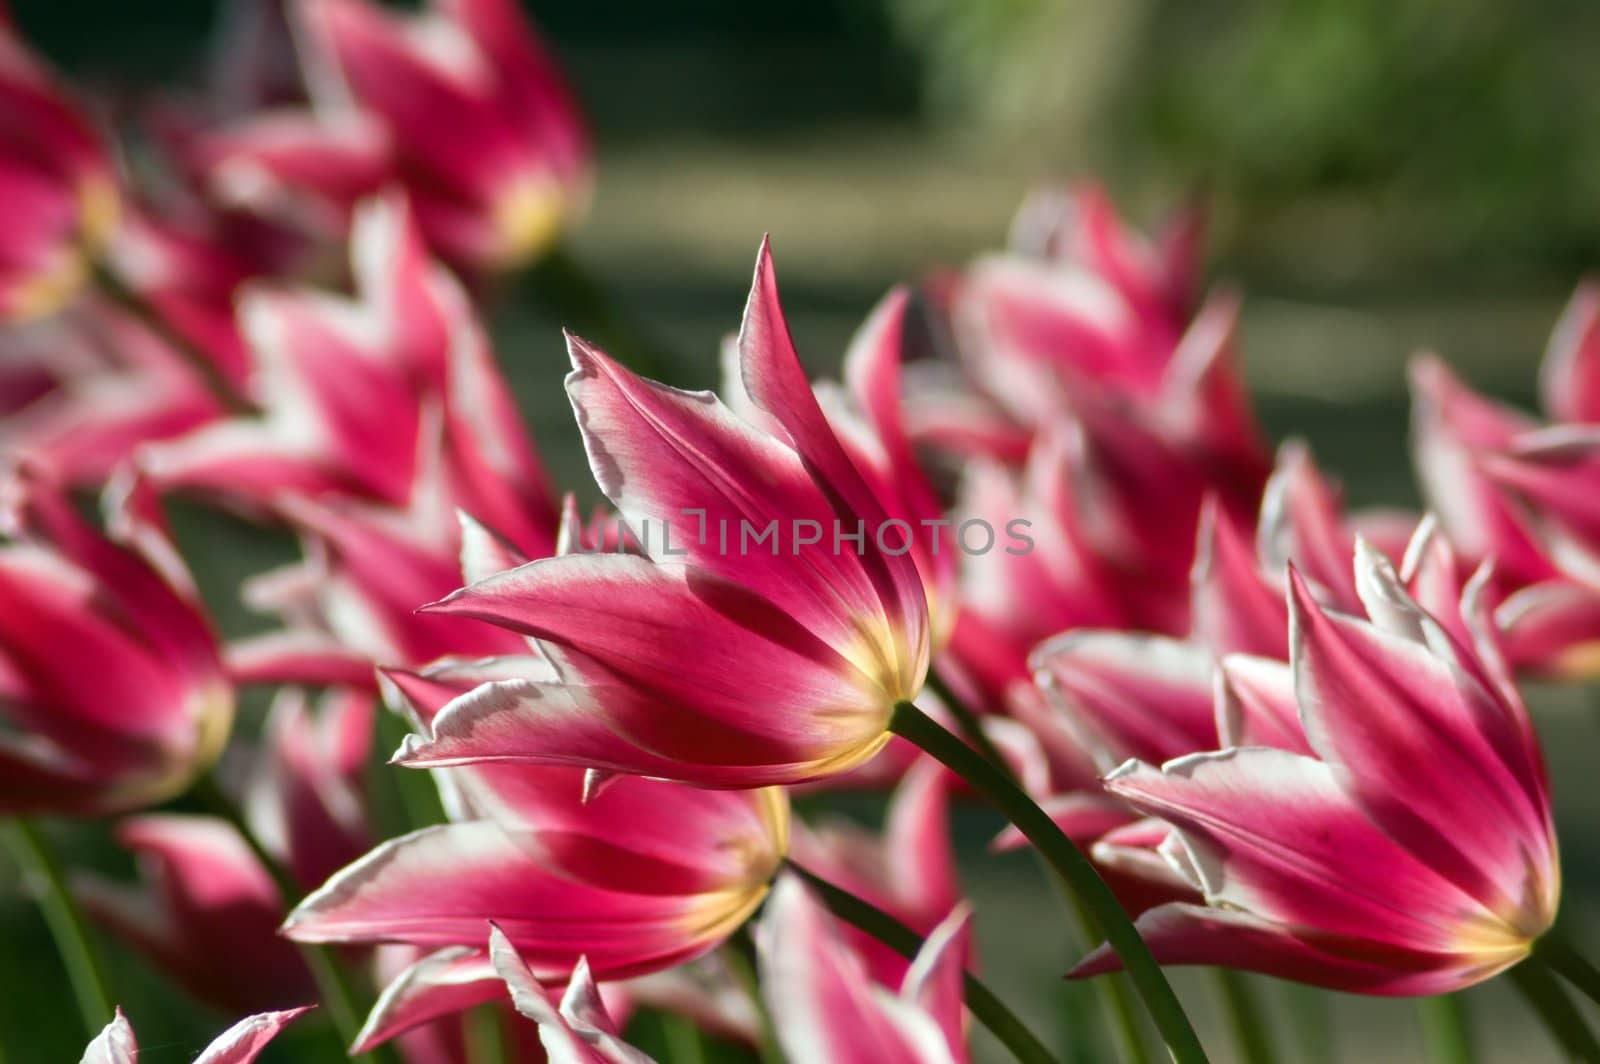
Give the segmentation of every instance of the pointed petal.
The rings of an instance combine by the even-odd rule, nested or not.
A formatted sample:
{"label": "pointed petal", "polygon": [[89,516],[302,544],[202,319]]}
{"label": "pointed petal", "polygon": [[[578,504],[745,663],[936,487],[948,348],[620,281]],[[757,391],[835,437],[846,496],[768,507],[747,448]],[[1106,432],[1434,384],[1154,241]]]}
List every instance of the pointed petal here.
{"label": "pointed petal", "polygon": [[194,1064],[251,1064],[284,1026],[309,1010],[312,1006],[290,1010],[252,1015],[240,1021],[221,1035],[195,1060]]}
{"label": "pointed petal", "polygon": [[1600,423],[1600,285],[1590,279],[1579,286],[1554,329],[1545,353],[1539,380],[1544,409],[1553,420],[1564,422]]}
{"label": "pointed petal", "polygon": [[1322,610],[1296,574],[1291,573],[1292,657],[1297,694],[1307,738],[1320,757],[1338,771],[1354,802],[1387,834],[1489,908],[1536,936],[1553,916],[1555,854],[1542,773],[1518,712],[1477,678],[1435,650],[1449,651],[1443,631],[1411,601],[1386,562],[1371,552],[1364,555],[1357,583],[1378,627]]}
{"label": "pointed petal", "polygon": [[487,918],[497,921],[542,974],[561,979],[585,954],[606,979],[662,968],[703,953],[736,927],[761,898],[760,890],[746,895],[673,896],[621,893],[553,876],[531,851],[491,822],[469,822],[422,829],[385,843],[338,874],[299,905],[284,924],[284,933],[297,941],[336,942],[402,941],[431,948],[475,942]]}
{"label": "pointed petal", "polygon": [[1213,687],[1214,661],[1209,651],[1199,645],[1160,636],[1082,629],[1066,632],[1038,646],[1029,659],[1037,682],[1068,720],[1092,737],[1092,744],[1105,752],[1107,769],[1130,757],[1157,761],[1217,747]]}
{"label": "pointed petal", "polygon": [[349,1049],[351,1055],[359,1055],[422,1024],[487,1002],[501,1000],[505,985],[483,950],[468,946],[454,946],[425,955],[404,969],[384,987]]}

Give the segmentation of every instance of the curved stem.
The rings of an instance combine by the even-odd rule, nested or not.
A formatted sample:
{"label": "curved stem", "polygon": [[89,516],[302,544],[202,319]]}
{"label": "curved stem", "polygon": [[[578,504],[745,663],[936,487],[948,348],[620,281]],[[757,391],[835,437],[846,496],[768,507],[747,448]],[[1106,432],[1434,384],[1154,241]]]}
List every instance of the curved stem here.
{"label": "curved stem", "polygon": [[1322,990],[1301,984],[1287,983],[1279,988],[1279,998],[1285,1005],[1290,1027],[1306,1064],[1334,1064],[1339,1058],[1333,1024],[1326,996]]}
{"label": "curved stem", "polygon": [[1144,942],[1115,897],[1089,861],[1051,819],[1001,768],[990,762],[908,702],[897,703],[890,724],[890,730],[914,743],[953,771],[993,802],[1039,851],[1087,907],[1099,931],[1121,961],[1175,1061],[1182,1064],[1207,1060],[1205,1052],[1175,993]]}
{"label": "curved stem", "polygon": [[[1094,981],[1094,990],[1121,1059],[1129,1064],[1147,1064],[1149,1057],[1125,973],[1112,973]],[[956,694],[939,670],[935,668],[928,673],[926,685],[940,700],[955,720],[963,738],[992,764],[1015,781],[1015,776],[1008,763],[982,727],[981,717]],[[1071,914],[1083,949],[1087,951],[1098,944],[1094,920],[1081,900],[1062,879],[1046,866],[1053,883],[1057,884]],[[1043,858],[1036,849],[1033,854],[1043,863]]]}
{"label": "curved stem", "polygon": [[754,960],[755,948],[748,926],[740,928],[723,948],[722,953],[733,974],[747,994],[756,1012],[760,1026],[758,1055],[763,1064],[785,1064],[785,1058],[779,1046],[771,1014],[762,995]]}
{"label": "curved stem", "polygon": [[113,1016],[114,1008],[107,990],[100,958],[83,915],[71,894],[60,866],[47,842],[32,822],[18,818],[9,827],[7,835],[18,864],[37,893],[37,901],[68,974],[84,1025],[90,1039],[97,1037]]}
{"label": "curved stem", "polygon": [[1600,1062],[1600,1045],[1576,1006],[1568,996],[1552,970],[1534,956],[1510,970],[1508,978],[1538,1015],[1552,1036],[1573,1061]]}
{"label": "curved stem", "polygon": [[1548,934],[1536,943],[1534,955],[1563,977],[1581,993],[1592,1001],[1600,1005],[1600,971],[1568,943],[1552,934]]}
{"label": "curved stem", "polygon": [[1281,1059],[1276,1051],[1268,1022],[1262,1011],[1259,999],[1243,973],[1233,969],[1217,968],[1214,973],[1228,1023],[1238,1048],[1238,1059],[1246,1064],[1268,1064]]}
{"label": "curved stem", "polygon": [[133,316],[157,337],[171,347],[200,378],[210,392],[232,414],[250,414],[258,412],[252,403],[237,391],[221,372],[213,360],[173,326],[166,317],[107,267],[101,266],[95,270],[94,279],[101,292]]}
{"label": "curved stem", "polygon": [[[914,958],[925,942],[922,937],[888,913],[812,872],[791,860],[788,866],[816,892],[834,915],[878,940],[909,960]],[[1056,1064],[1056,1058],[1038,1037],[983,983],[970,973],[964,973],[964,997],[970,1012],[1023,1064]]]}
{"label": "curved stem", "polygon": [[[353,1045],[361,1025],[356,994],[347,973],[328,948],[299,942],[298,948],[316,983],[321,1000],[345,1046]],[[298,885],[275,857],[269,853],[248,825],[238,807],[221,789],[212,775],[205,775],[194,785],[193,794],[210,813],[226,821],[235,829],[274,882],[287,912],[302,893]],[[382,1044],[360,1058],[388,1063],[397,1060],[392,1047]]]}
{"label": "curved stem", "polygon": [[1473,1064],[1477,1059],[1474,1039],[1463,1000],[1458,994],[1447,994],[1418,999],[1417,1009],[1428,1051],[1429,1059],[1437,1064]]}

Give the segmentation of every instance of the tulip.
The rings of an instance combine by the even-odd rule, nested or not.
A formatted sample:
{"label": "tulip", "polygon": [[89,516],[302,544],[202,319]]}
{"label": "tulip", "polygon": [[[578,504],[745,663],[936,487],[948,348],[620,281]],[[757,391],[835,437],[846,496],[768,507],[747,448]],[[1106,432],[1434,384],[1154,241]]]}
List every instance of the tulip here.
{"label": "tulip", "polygon": [[70,486],[103,485],[128,455],[145,443],[180,436],[224,415],[224,410],[201,376],[188,366],[171,345],[108,300],[86,296],[57,316],[9,331],[0,358],[18,391],[6,404],[6,417],[0,424],[0,451],[25,457]]}
{"label": "tulip", "polygon": [[525,265],[546,251],[583,212],[588,198],[590,149],[584,123],[557,67],[513,0],[437,0],[421,16],[402,17],[366,0],[302,0],[298,8],[317,75],[311,79],[320,101],[330,110],[352,104],[387,130],[399,174],[412,197],[431,245],[452,262],[478,270],[501,270]]}
{"label": "tulip", "polygon": [[554,1001],[519,954],[513,942],[499,927],[491,925],[488,952],[494,971],[507,989],[518,1012],[537,1024],[539,1035],[551,1064],[652,1064],[651,1058],[624,1042],[617,1026],[608,1013],[595,986],[587,962],[580,960],[560,1001]]}
{"label": "tulip", "polygon": [[1010,243],[1016,251],[1038,258],[1080,267],[1107,281],[1148,318],[1171,321],[1179,328],[1192,312],[1204,250],[1203,241],[1206,219],[1204,210],[1194,203],[1173,214],[1153,238],[1137,231],[1119,216],[1105,188],[1092,181],[1069,187],[1038,188],[1026,198],[1013,223]]}
{"label": "tulip", "polygon": [[986,460],[975,461],[968,470],[954,521],[981,520],[1000,530],[1013,521],[1026,521],[1029,550],[999,548],[965,558],[959,588],[960,606],[947,657],[955,681],[977,705],[994,712],[1012,712],[1026,718],[1034,694],[1026,658],[1037,642],[1060,631],[1083,626],[1110,627],[1127,622],[1131,610],[1114,568],[1092,540],[1082,504],[1072,489],[1081,453],[1073,436],[1052,432],[1039,436],[1020,476]]}
{"label": "tulip", "polygon": [[133,809],[174,797],[217,759],[232,725],[234,699],[210,625],[147,486],[136,478],[119,481],[106,494],[110,538],[81,518],[66,495],[39,472],[23,466],[5,487],[4,521],[15,542],[0,548],[0,584],[8,604],[0,614],[0,651],[8,728],[0,752],[0,807],[8,812],[49,811],[88,815]]}
{"label": "tulip", "polygon": [[1519,668],[1561,679],[1591,675],[1600,659],[1594,625],[1600,614],[1600,565],[1596,565],[1596,523],[1583,511],[1600,471],[1595,458],[1595,424],[1600,421],[1600,290],[1590,281],[1580,286],[1550,337],[1539,376],[1542,406],[1553,424],[1542,427],[1534,418],[1476,395],[1434,358],[1420,358],[1413,366],[1415,460],[1425,495],[1452,539],[1469,559],[1496,558],[1496,585],[1504,599],[1497,612],[1510,658]]}
{"label": "tulip", "polygon": [[[195,1059],[194,1064],[251,1064],[286,1024],[310,1010],[308,1006],[287,1011],[261,1013],[245,1018],[219,1036]],[[119,1007],[115,1017],[86,1049],[80,1064],[135,1064],[140,1054],[134,1031]]]}
{"label": "tulip", "polygon": [[[599,781],[584,769],[485,764],[441,772],[441,791],[453,821],[383,843],[305,899],[284,924],[285,935],[303,942],[402,942],[429,951],[385,990],[357,1042],[362,1050],[419,1024],[499,995],[486,973],[481,937],[485,920],[498,923],[543,980],[565,981],[584,956],[598,979],[611,980],[661,970],[708,952],[739,927],[760,904],[788,848],[788,806],[781,790],[710,791],[631,776]],[[420,672],[388,671],[391,693],[421,729],[453,695],[504,672],[548,674],[549,664],[526,658],[514,661],[442,664]]]}
{"label": "tulip", "polygon": [[7,117],[0,131],[0,226],[7,235],[0,259],[0,321],[14,323],[50,315],[71,301],[88,281],[92,267],[115,230],[119,211],[119,192],[109,157],[92,125],[60,91],[49,71],[32,55],[9,26],[0,26],[0,111]]}
{"label": "tulip", "polygon": [[74,883],[74,891],[92,918],[160,967],[196,999],[228,1012],[261,1010],[315,997],[316,986],[295,947],[274,934],[283,914],[283,903],[274,881],[236,830],[224,820],[195,815],[155,814],[129,818],[116,827],[117,842],[138,856],[143,884],[137,887],[86,875]]}
{"label": "tulip", "polygon": [[316,886],[371,847],[371,832],[364,781],[375,729],[376,697],[361,690],[331,690],[324,695],[314,715],[301,689],[282,688],[274,700],[265,729],[265,747],[255,758],[245,797],[245,813],[254,835],[306,890]]}
{"label": "tulip", "polygon": [[796,1064],[894,1061],[951,1064],[968,1060],[962,997],[963,957],[966,952],[969,913],[962,906],[937,926],[899,986],[892,989],[873,982],[861,957],[850,946],[834,920],[795,876],[780,877],[756,932],[763,995],[784,1055]]}
{"label": "tulip", "polygon": [[[1106,779],[1106,790],[1172,825],[1184,845],[1180,865],[1204,895],[1206,905],[1177,902],[1146,911],[1136,923],[1157,958],[1167,964],[1203,963],[1259,971],[1321,986],[1379,995],[1431,995],[1471,986],[1522,961],[1554,920],[1561,885],[1543,761],[1528,716],[1509,678],[1485,600],[1486,569],[1461,588],[1446,554],[1422,542],[1410,593],[1376,549],[1358,544],[1355,581],[1367,620],[1322,607],[1298,572],[1290,575],[1292,686],[1309,753],[1252,746],[1184,756],[1159,768],[1131,760]],[[1078,977],[1113,969],[1118,963],[1102,946],[1073,971]],[[1281,684],[1261,687],[1265,707],[1283,701]]]}
{"label": "tulip", "polygon": [[[526,679],[487,684],[452,703],[433,723],[432,738],[409,741],[396,758],[406,765],[444,766],[480,759],[571,765],[721,786],[759,786],[833,775],[863,762],[884,747],[894,706],[918,693],[928,669],[930,625],[923,578],[892,530],[878,543],[889,517],[827,422],[800,365],[781,312],[769,253],[763,245],[740,339],[745,392],[786,434],[783,439],[750,425],[709,395],[681,392],[637,377],[580,339],[569,342],[574,368],[567,383],[596,478],[632,528],[654,530],[642,554],[573,555],[544,559],[475,582],[427,609],[432,613],[477,618],[538,639],[559,660],[562,684]],[[739,542],[746,532],[768,535],[765,543]]]}
{"label": "tulip", "polygon": [[1390,558],[1401,558],[1418,522],[1413,514],[1388,510],[1347,511],[1338,486],[1323,475],[1303,442],[1290,441],[1280,449],[1274,471],[1267,483],[1252,541],[1215,501],[1203,510],[1195,563],[1191,576],[1191,638],[1219,654],[1240,653],[1287,659],[1287,618],[1284,595],[1286,566],[1292,561],[1322,601],[1350,613],[1360,608],[1348,559],[1358,536],[1364,537]]}

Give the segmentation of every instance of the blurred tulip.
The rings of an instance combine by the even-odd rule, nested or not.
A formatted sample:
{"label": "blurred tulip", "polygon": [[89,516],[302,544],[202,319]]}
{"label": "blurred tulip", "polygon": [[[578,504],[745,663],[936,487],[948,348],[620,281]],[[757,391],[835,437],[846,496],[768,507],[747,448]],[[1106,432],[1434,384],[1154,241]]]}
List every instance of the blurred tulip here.
{"label": "blurred tulip", "polygon": [[1130,605],[1111,565],[1090,540],[1083,501],[1073,491],[1078,478],[1076,440],[1069,434],[1050,432],[1039,436],[1020,475],[982,458],[968,467],[954,516],[957,525],[974,519],[1000,529],[1023,520],[1029,548],[1000,548],[963,559],[955,630],[941,667],[948,667],[970,702],[992,712],[1010,712],[1025,716],[1033,693],[1027,658],[1034,646],[1046,637],[1077,627],[1109,627],[1128,622]]}
{"label": "blurred tulip", "polygon": [[[1132,760],[1107,778],[1107,790],[1172,825],[1184,845],[1177,858],[1208,904],[1165,904],[1143,914],[1136,923],[1159,961],[1244,968],[1322,986],[1381,995],[1434,994],[1471,986],[1521,961],[1555,918],[1561,880],[1541,752],[1501,653],[1485,597],[1486,569],[1462,588],[1449,553],[1424,540],[1414,550],[1412,596],[1373,547],[1358,544],[1356,584],[1368,621],[1325,610],[1296,572],[1290,578],[1293,691],[1311,755],[1261,746],[1184,756],[1158,769]],[[1118,967],[1104,946],[1073,971],[1082,977]],[[1268,687],[1265,706],[1285,700]]]}
{"label": "blurred tulip", "polygon": [[301,0],[298,10],[314,62],[313,91],[330,111],[349,103],[382,124],[389,134],[399,173],[413,199],[430,243],[452,262],[481,271],[524,266],[550,248],[587,207],[591,150],[583,120],[560,72],[514,0],[435,0],[422,15],[402,16],[367,0]]}
{"label": "blurred tulip", "polygon": [[[298,941],[401,942],[430,951],[391,982],[369,1018],[358,1045],[374,1045],[425,1021],[501,996],[501,989],[487,979],[480,940],[485,920],[499,924],[543,980],[564,981],[585,955],[599,979],[610,980],[664,969],[712,950],[743,923],[761,902],[788,848],[788,802],[780,790],[712,791],[632,777],[599,780],[584,769],[488,764],[451,769],[438,774],[451,822],[383,843],[304,900],[285,923],[285,933]],[[549,667],[531,659],[504,662],[444,663],[422,672],[390,671],[391,694],[424,731],[450,697],[507,670],[524,676]]]}
{"label": "blurred tulip", "polygon": [[125,310],[102,298],[87,296],[63,312],[48,319],[12,328],[0,341],[0,360],[19,389],[0,422],[0,453],[32,462],[72,487],[103,484],[128,455],[147,442],[176,437],[223,416],[225,411],[202,378],[170,345]]}
{"label": "blurred tulip", "polygon": [[[839,774],[882,749],[894,705],[919,693],[929,664],[930,626],[923,580],[912,557],[876,543],[890,518],[829,425],[804,375],[779,307],[770,257],[763,245],[740,339],[745,390],[757,406],[783,427],[788,440],[760,431],[707,394],[687,393],[640,379],[582,341],[570,341],[575,369],[567,381],[596,478],[632,528],[652,530],[646,556],[628,554],[573,555],[541,560],[474,583],[426,609],[433,613],[485,620],[536,638],[559,662],[562,684],[523,680],[488,684],[456,701],[433,722],[432,738],[409,742],[396,758],[415,766],[443,766],[485,759],[565,764],[721,786],[761,786]],[[768,543],[739,542],[743,533],[766,531]],[[685,644],[705,651],[685,656]]]}
{"label": "blurred tulip", "polygon": [[623,1041],[619,1030],[607,1012],[591,976],[587,962],[580,959],[558,1004],[537,980],[510,938],[497,926],[490,927],[488,954],[495,972],[509,990],[516,1010],[537,1024],[539,1035],[551,1064],[653,1064],[652,1059]]}
{"label": "blurred tulip", "polygon": [[35,469],[17,469],[4,489],[4,521],[15,542],[0,548],[0,584],[8,606],[0,614],[0,682],[8,725],[0,747],[0,808],[8,812],[48,811],[99,815],[154,804],[177,794],[217,759],[231,729],[235,702],[210,625],[146,484],[134,478],[117,482],[105,495],[110,539],[79,516],[68,496]]}
{"label": "blurred tulip", "polygon": [[49,71],[26,48],[9,25],[0,25],[0,112],[6,116],[0,132],[0,229],[7,235],[0,253],[0,322],[19,322],[53,313],[74,298],[89,279],[93,265],[116,229],[120,196],[111,160],[92,125],[61,92]]}
{"label": "blurred tulip", "polygon": [[964,907],[951,913],[934,931],[898,986],[892,989],[873,982],[861,957],[850,946],[833,918],[798,879],[789,874],[779,878],[756,932],[762,991],[784,1056],[797,1064],[869,1064],[890,1061],[912,1064],[964,1064],[968,1059],[962,993],[969,915]]}
{"label": "blurred tulip", "polygon": [[[195,1060],[193,1064],[252,1064],[265,1047],[286,1024],[309,1010],[308,1006],[287,1011],[264,1013],[250,1016],[231,1027],[210,1044]],[[86,1049],[80,1064],[135,1064],[140,1052],[133,1029],[119,1008],[114,1019]]]}
{"label": "blurred tulip", "polygon": [[1191,576],[1191,638],[1218,654],[1241,653],[1284,659],[1288,657],[1288,616],[1284,595],[1287,567],[1292,562],[1323,602],[1349,613],[1360,609],[1349,559],[1357,536],[1364,537],[1389,558],[1401,559],[1419,521],[1414,514],[1390,510],[1347,511],[1339,487],[1323,475],[1305,444],[1293,439],[1282,446],[1264,493],[1253,539],[1240,530],[1232,518],[1213,502],[1203,510],[1195,563]]}
{"label": "blurred tulip", "polygon": [[[920,934],[927,935],[962,901],[948,825],[948,789],[952,780],[938,763],[924,757],[911,767],[891,798],[881,837],[841,818],[811,827],[797,826],[792,844],[796,860],[810,872],[881,909]],[[845,933],[877,982],[897,986],[906,973],[907,959],[867,934],[850,927]]]}
{"label": "blurred tulip", "polygon": [[264,747],[253,760],[253,774],[246,788],[245,813],[253,833],[305,890],[311,889],[366,851],[372,842],[364,780],[375,732],[376,697],[366,691],[332,690],[323,696],[314,714],[300,688],[281,688],[273,703],[264,733]]}
{"label": "blurred tulip", "polygon": [[128,818],[115,829],[118,842],[138,857],[142,882],[138,887],[87,875],[74,882],[74,891],[92,918],[146,957],[198,1000],[230,1013],[278,1007],[316,997],[316,986],[295,947],[275,933],[285,909],[274,881],[236,830],[225,821],[205,816],[157,814]]}
{"label": "blurred tulip", "polygon": [[1600,289],[1593,281],[1580,285],[1551,336],[1541,369],[1540,390],[1545,412],[1555,423],[1544,427],[1530,417],[1474,394],[1434,357],[1420,358],[1413,366],[1415,462],[1427,501],[1438,513],[1446,531],[1469,561],[1495,558],[1495,584],[1504,599],[1497,612],[1511,660],[1517,667],[1559,679],[1584,678],[1600,672],[1600,524],[1587,509],[1600,480]]}

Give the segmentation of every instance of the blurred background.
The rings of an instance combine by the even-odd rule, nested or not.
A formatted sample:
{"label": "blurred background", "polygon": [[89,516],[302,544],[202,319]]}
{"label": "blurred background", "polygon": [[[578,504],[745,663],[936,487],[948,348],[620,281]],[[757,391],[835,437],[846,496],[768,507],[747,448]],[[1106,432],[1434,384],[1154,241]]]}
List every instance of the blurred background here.
{"label": "blurred background", "polygon": [[[832,371],[849,334],[886,286],[999,245],[1023,192],[1041,181],[1100,175],[1130,215],[1152,223],[1186,196],[1204,195],[1212,205],[1211,278],[1243,289],[1246,369],[1274,434],[1305,436],[1358,503],[1415,503],[1406,450],[1405,358],[1423,346],[1441,351],[1475,385],[1519,402],[1530,400],[1543,341],[1578,277],[1600,266],[1600,12],[1593,0],[1290,0],[1270,5],[1231,0],[679,0],[537,0],[529,7],[569,71],[597,131],[599,185],[592,213],[572,249],[657,335],[703,357],[689,386],[714,383],[716,341],[736,325],[758,239],[770,231],[796,338],[814,369]],[[111,98],[153,86],[177,88],[198,73],[221,5],[203,0],[11,0],[23,33],[76,80]],[[985,855],[994,820],[972,809],[957,824],[990,975],[1046,1027],[1067,1027],[1086,993],[1056,985],[1072,950],[1031,862]],[[17,899],[10,868],[1,871],[0,1046],[30,1048],[23,1061],[74,1060],[81,1046],[62,979],[34,911]],[[1551,755],[1567,855],[1568,909],[1592,908],[1600,892],[1600,798],[1591,779],[1600,718],[1582,691],[1532,692]],[[583,476],[560,381],[565,365],[557,325],[506,292],[498,347],[540,441],[561,473]],[[118,952],[119,984],[152,1064],[187,1061],[224,1019],[175,1009],[179,996],[131,958]],[[1340,998],[1327,1060],[1420,1060],[1421,1034],[1408,1004]],[[226,625],[239,632],[257,623],[228,598],[238,577],[289,557],[288,544],[234,527],[188,543]],[[1494,987],[1469,993],[1485,1048],[1495,1060],[1556,1059],[1519,1004]],[[1200,1025],[1220,1034],[1203,983],[1180,982]],[[93,837],[72,835],[85,860],[114,870],[124,860]],[[285,1038],[271,1061],[317,1060],[324,1043]]]}

